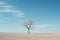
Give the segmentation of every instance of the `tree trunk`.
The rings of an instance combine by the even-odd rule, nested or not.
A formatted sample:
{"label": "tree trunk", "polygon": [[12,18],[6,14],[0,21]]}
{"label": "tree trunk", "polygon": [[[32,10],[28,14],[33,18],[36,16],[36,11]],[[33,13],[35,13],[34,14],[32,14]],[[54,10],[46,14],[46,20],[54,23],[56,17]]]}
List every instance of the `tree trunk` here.
{"label": "tree trunk", "polygon": [[28,34],[30,34],[30,29],[28,27]]}

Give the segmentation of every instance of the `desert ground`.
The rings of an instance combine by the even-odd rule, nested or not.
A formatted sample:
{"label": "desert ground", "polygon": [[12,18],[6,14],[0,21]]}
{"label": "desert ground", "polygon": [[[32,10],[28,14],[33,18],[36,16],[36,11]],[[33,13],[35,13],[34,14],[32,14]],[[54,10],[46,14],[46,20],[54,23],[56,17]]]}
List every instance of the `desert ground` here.
{"label": "desert ground", "polygon": [[60,40],[60,33],[33,33],[29,34],[25,33],[0,33],[0,40]]}

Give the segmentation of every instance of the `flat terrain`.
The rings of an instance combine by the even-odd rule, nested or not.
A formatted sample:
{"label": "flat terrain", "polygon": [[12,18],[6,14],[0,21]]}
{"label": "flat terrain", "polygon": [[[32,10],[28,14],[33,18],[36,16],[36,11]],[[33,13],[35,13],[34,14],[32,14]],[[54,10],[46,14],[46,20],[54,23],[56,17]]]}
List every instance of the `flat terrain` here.
{"label": "flat terrain", "polygon": [[0,33],[0,40],[60,40],[60,33],[31,33],[30,35],[26,33]]}

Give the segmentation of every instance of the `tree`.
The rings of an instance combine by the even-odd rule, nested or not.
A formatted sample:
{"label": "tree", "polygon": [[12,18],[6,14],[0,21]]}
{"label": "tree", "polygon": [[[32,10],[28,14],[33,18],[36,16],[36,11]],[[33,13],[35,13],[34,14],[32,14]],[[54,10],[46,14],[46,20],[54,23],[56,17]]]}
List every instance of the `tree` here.
{"label": "tree", "polygon": [[27,28],[28,32],[28,34],[30,34],[30,30],[32,26],[33,22],[33,20],[31,19],[27,20],[23,23],[23,27],[24,26]]}

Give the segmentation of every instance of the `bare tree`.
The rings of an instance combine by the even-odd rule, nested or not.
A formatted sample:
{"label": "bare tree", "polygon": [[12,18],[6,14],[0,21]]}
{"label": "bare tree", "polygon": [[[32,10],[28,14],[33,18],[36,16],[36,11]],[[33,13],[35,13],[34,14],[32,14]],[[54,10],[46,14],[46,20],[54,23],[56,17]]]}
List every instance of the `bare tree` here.
{"label": "bare tree", "polygon": [[28,19],[30,20],[26,20],[23,25],[27,28],[28,32],[29,35],[30,33],[30,28],[32,27],[33,21],[32,19]]}

